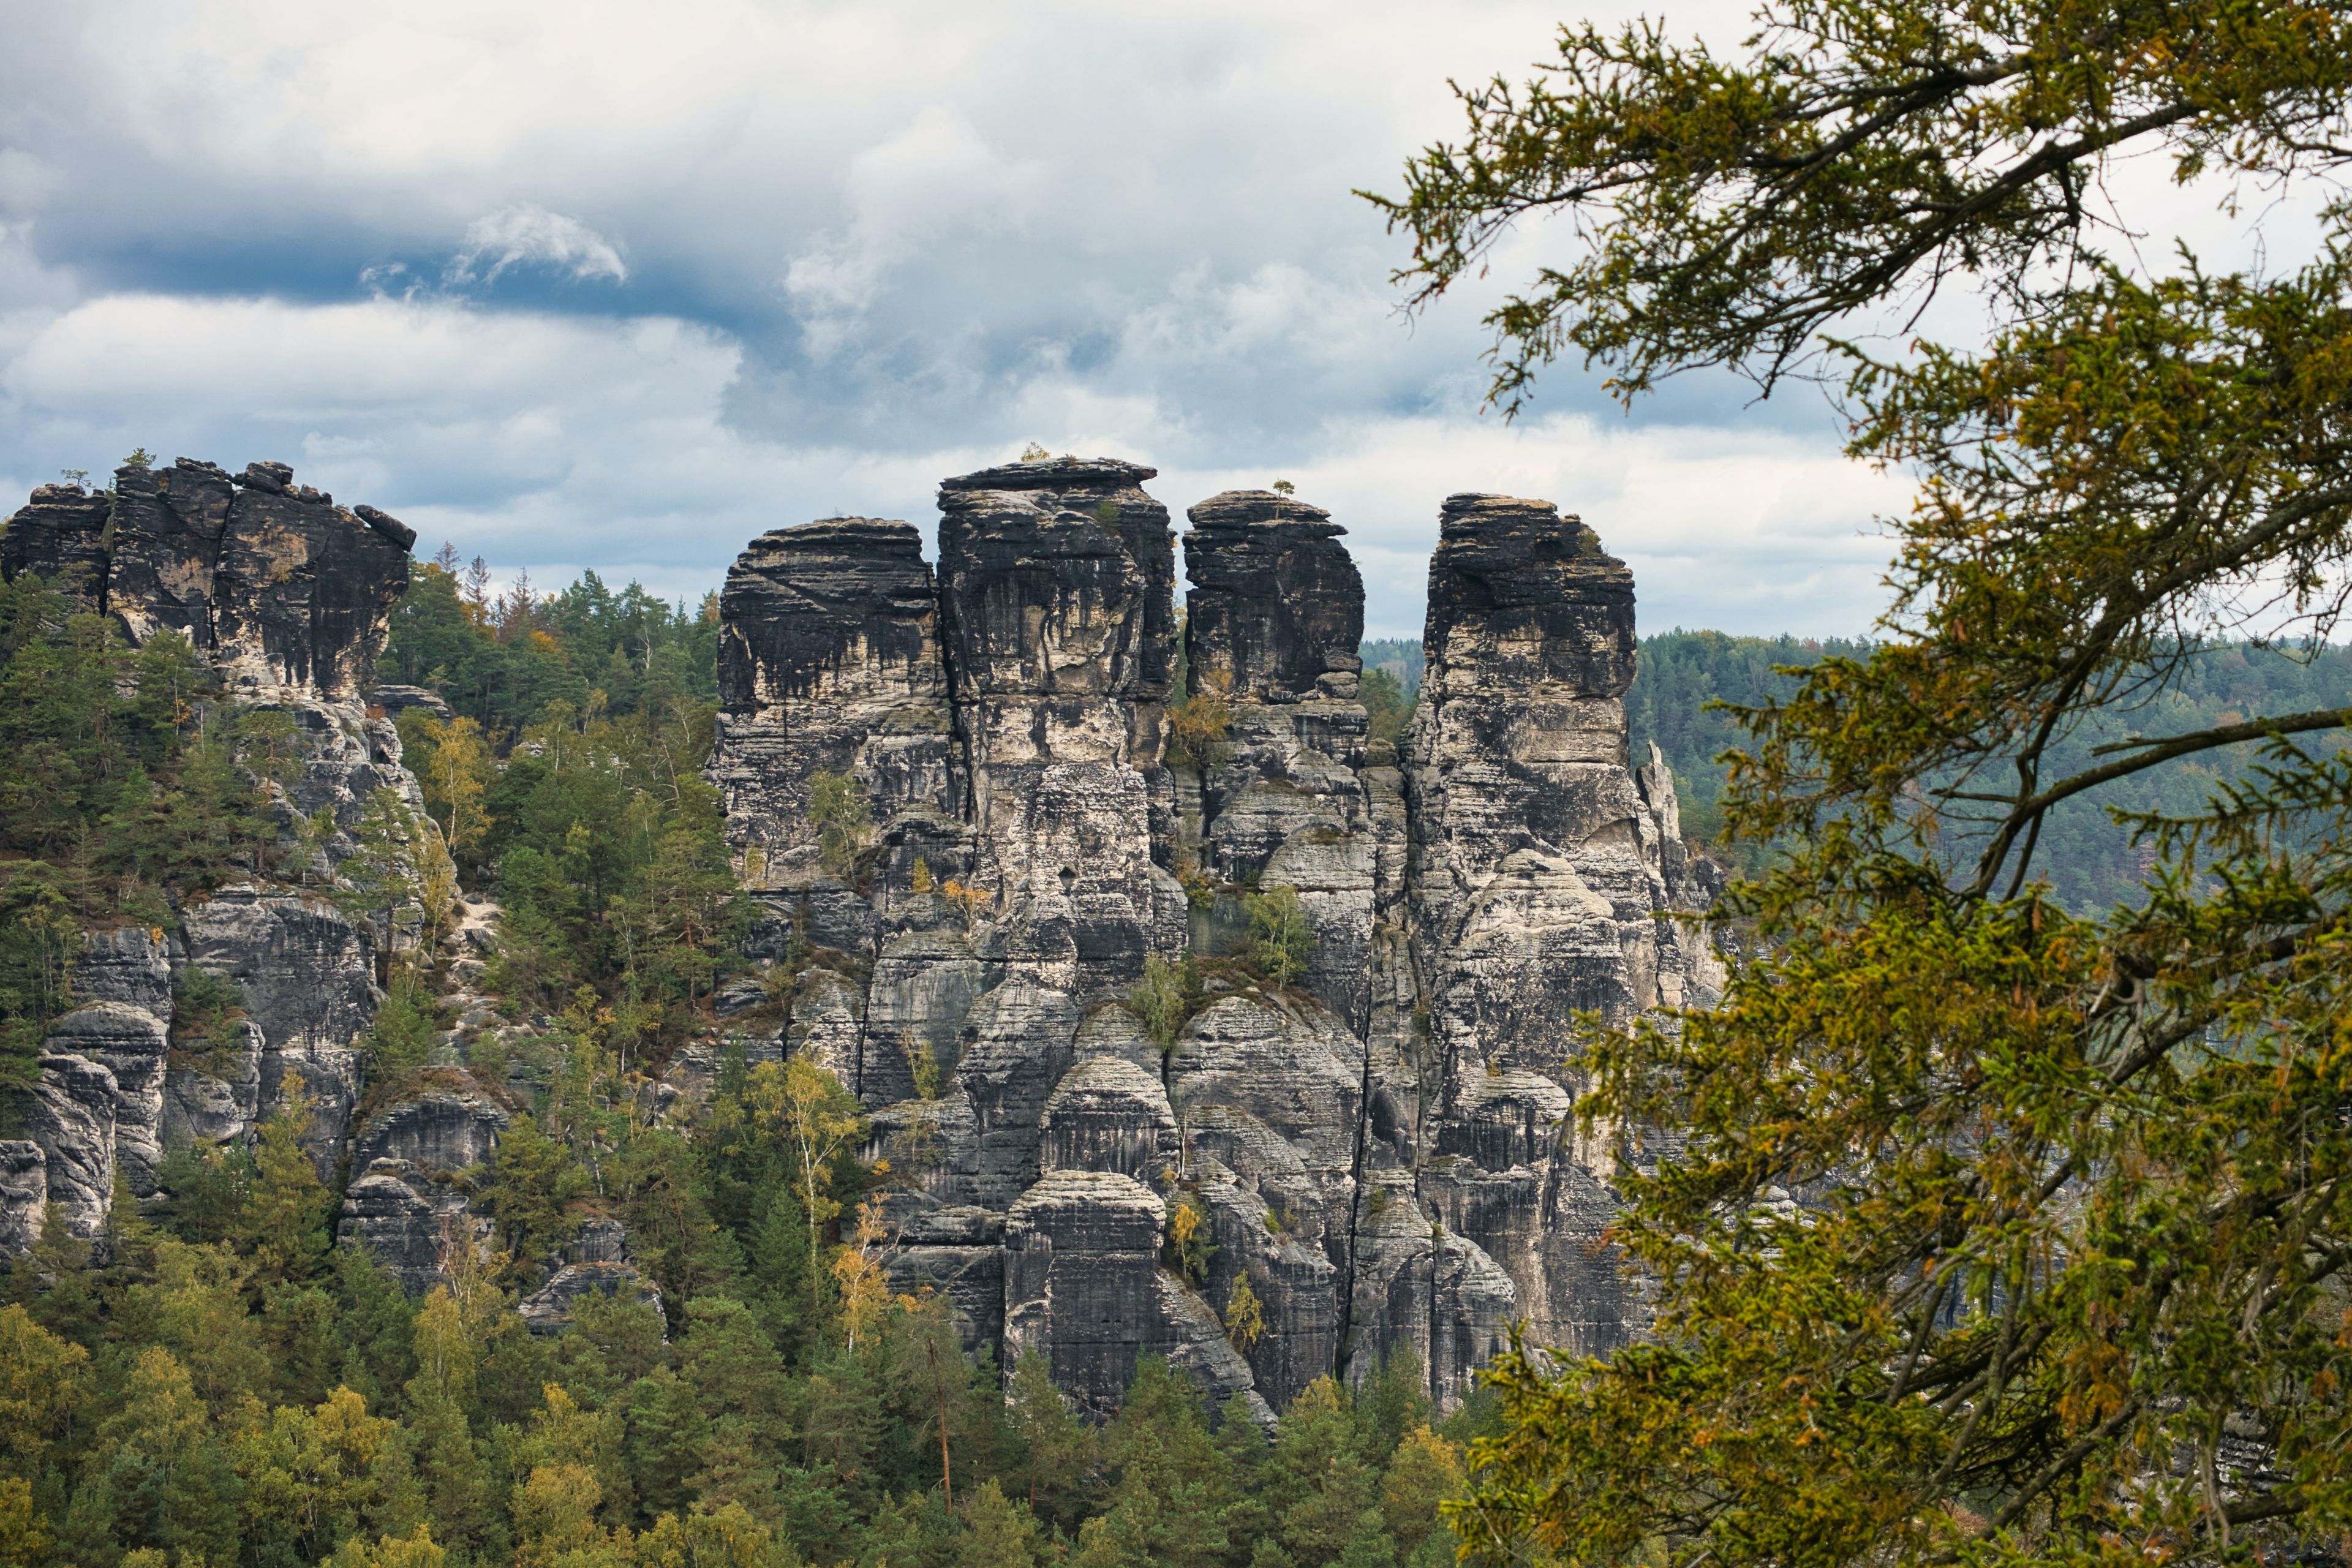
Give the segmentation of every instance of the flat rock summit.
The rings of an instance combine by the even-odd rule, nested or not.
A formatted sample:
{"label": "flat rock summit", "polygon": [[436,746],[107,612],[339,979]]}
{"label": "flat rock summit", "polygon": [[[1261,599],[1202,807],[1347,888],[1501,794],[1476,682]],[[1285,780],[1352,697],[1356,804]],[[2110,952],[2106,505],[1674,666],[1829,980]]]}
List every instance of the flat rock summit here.
{"label": "flat rock summit", "polygon": [[[844,517],[774,529],[742,552],[720,596],[719,720],[709,764],[743,887],[760,911],[745,951],[765,974],[720,992],[717,1024],[660,1068],[665,1114],[691,1117],[723,1058],[815,1059],[859,1100],[891,1175],[881,1258],[897,1289],[943,1290],[972,1350],[1045,1356],[1061,1387],[1097,1417],[1116,1411],[1139,1355],[1164,1355],[1221,1399],[1239,1393],[1268,1417],[1321,1374],[1362,1378],[1387,1352],[1411,1347],[1441,1405],[1455,1404],[1517,1320],[1538,1342],[1597,1352],[1641,1331],[1645,1305],[1605,1246],[1614,1151],[1579,1140],[1567,1062],[1576,1020],[1709,1003],[1722,976],[1702,924],[1716,873],[1680,839],[1673,779],[1655,753],[1635,765],[1622,700],[1634,675],[1634,584],[1591,531],[1549,502],[1477,493],[1448,498],[1430,567],[1424,686],[1402,741],[1374,739],[1360,690],[1363,586],[1333,517],[1287,494],[1229,491],[1192,506],[1181,535],[1137,463],[1056,457],[943,480],[935,563],[908,522]],[[150,1200],[169,1147],[249,1137],[294,1080],[313,1104],[312,1154],[342,1182],[341,1244],[371,1247],[412,1291],[446,1277],[452,1249],[488,1234],[460,1174],[488,1161],[529,1089],[470,1079],[457,1048],[410,1092],[370,1095],[362,1045],[381,994],[372,932],[314,891],[240,885],[184,909],[178,928],[94,932],[78,963],[74,1010],[53,1026],[23,1137],[0,1144],[0,1247],[23,1251],[49,1202],[79,1236],[100,1238],[118,1192]],[[272,463],[237,474],[184,458],[170,468],[124,468],[111,492],[44,486],[0,535],[0,569],[57,580],[137,641],[183,633],[236,700],[294,713],[303,752],[291,796],[340,825],[320,868],[329,877],[373,790],[420,799],[386,712],[437,698],[372,683],[415,536],[373,508],[344,509]],[[582,1289],[651,1291],[617,1223],[594,1220],[523,1310],[551,1332]],[[192,964],[238,987],[242,1032],[198,1057],[173,1049],[173,978]],[[1269,910],[1307,928],[1284,983],[1242,960]],[[1191,993],[1147,1023],[1137,988],[1190,974]]]}

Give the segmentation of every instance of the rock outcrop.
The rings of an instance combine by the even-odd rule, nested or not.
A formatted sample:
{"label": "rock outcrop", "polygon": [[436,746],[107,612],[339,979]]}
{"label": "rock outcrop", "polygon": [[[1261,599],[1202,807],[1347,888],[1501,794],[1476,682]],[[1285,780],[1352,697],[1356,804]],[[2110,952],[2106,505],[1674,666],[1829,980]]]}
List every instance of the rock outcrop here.
{"label": "rock outcrop", "polygon": [[531,1333],[544,1335],[557,1334],[571,1324],[577,1302],[583,1297],[598,1296],[658,1310],[663,1303],[659,1289],[640,1273],[629,1250],[625,1228],[618,1221],[600,1216],[584,1222],[578,1236],[553,1262],[545,1283],[519,1303],[519,1311]]}
{"label": "rock outcrop", "polygon": [[1558,1080],[1580,1011],[1622,1022],[1643,1010],[1711,1001],[1720,978],[1703,937],[1659,913],[1692,907],[1679,837],[1667,853],[1671,781],[1658,762],[1647,792],[1630,771],[1622,697],[1634,677],[1633,581],[1588,527],[1546,502],[1467,493],[1447,499],[1431,565],[1424,687],[1405,752],[1413,959],[1425,999],[1435,1092],[1422,1104],[1429,1168],[1421,1187],[1452,1229],[1476,1241],[1511,1274],[1531,1332],[1539,1342],[1587,1352],[1612,1349],[1639,1326],[1640,1304],[1610,1259],[1594,1254],[1613,1206],[1562,1136],[1570,1098]]}
{"label": "rock outcrop", "polygon": [[0,532],[0,573],[71,577],[90,605],[117,618],[136,645],[164,630],[181,633],[234,689],[297,689],[339,699],[364,690],[387,634],[389,607],[405,590],[413,531],[374,508],[340,509],[328,495],[295,481],[284,463],[255,463],[235,477],[212,463],[182,458],[168,468],[126,466],[116,470],[113,490],[91,495],[78,485],[41,487]]}
{"label": "rock outcrop", "polygon": [[955,823],[947,684],[939,652],[936,595],[916,530],[903,522],[846,518],[773,531],[754,542],[730,569],[721,597],[722,633],[719,671],[722,706],[710,774],[722,791],[738,849],[747,857],[747,881],[755,888],[788,886],[818,871],[822,834],[809,817],[810,777],[822,772],[856,778],[866,793],[866,812],[889,833],[952,833]]}
{"label": "rock outcrop", "polygon": [[[236,476],[210,463],[182,458],[168,468],[124,465],[109,489],[45,485],[0,530],[0,576],[40,575],[115,621],[134,647],[163,635],[183,637],[233,703],[289,716],[290,766],[257,781],[289,855],[308,845],[302,879],[331,886],[370,798],[385,788],[421,806],[391,720],[366,701],[394,603],[406,589],[413,531],[372,506],[344,509],[277,463],[254,463]],[[361,1040],[375,1012],[375,935],[317,893],[252,885],[226,888],[180,910],[175,931],[137,926],[88,933],[71,979],[76,1007],[54,1022],[26,1111],[26,1144],[0,1157],[0,1250],[19,1251],[31,1237],[11,1205],[37,1184],[78,1236],[101,1235],[118,1177],[141,1200],[156,1196],[166,1149],[186,1143],[244,1141],[280,1105],[289,1075],[312,1106],[308,1146],[323,1175],[341,1163],[362,1086]],[[190,967],[232,983],[236,1008],[199,1038],[173,1040],[175,975]]]}
{"label": "rock outcrop", "polygon": [[[184,911],[184,926],[189,963],[236,984],[249,1027],[216,1073],[185,1068],[191,1078],[213,1078],[240,1107],[243,1084],[254,1084],[251,1110],[241,1116],[248,1126],[278,1110],[290,1075],[310,1102],[311,1126],[304,1140],[323,1173],[331,1170],[349,1133],[350,1116],[362,1088],[359,1043],[375,1013],[373,943],[365,932],[331,901],[310,893],[267,891],[241,883],[220,890]],[[181,1104],[221,1106],[221,1092],[175,1075],[172,1097]]]}
{"label": "rock outcrop", "polygon": [[[1708,1000],[1717,978],[1703,931],[1660,917],[1705,907],[1705,867],[1685,853],[1664,763],[1630,768],[1621,699],[1633,672],[1632,581],[1588,531],[1545,503],[1459,496],[1447,503],[1432,575],[1427,697],[1403,752],[1371,738],[1359,692],[1361,581],[1324,510],[1273,492],[1226,492],[1191,510],[1185,694],[1177,692],[1169,515],[1141,487],[1153,470],[1109,459],[1055,458],[945,480],[936,581],[907,525],[841,519],[768,533],[736,565],[723,605],[724,737],[713,763],[749,884],[772,912],[770,954],[808,953],[773,1039],[828,1068],[868,1107],[871,1148],[894,1172],[884,1264],[895,1289],[942,1291],[970,1344],[1010,1362],[1036,1354],[1084,1410],[1114,1411],[1140,1355],[1165,1355],[1216,1398],[1243,1393],[1262,1414],[1329,1372],[1358,1378],[1390,1352],[1419,1355],[1434,1398],[1451,1405],[1520,1318],[1554,1343],[1605,1348],[1639,1323],[1640,1300],[1593,1247],[1613,1207],[1605,1161],[1575,1146],[1565,1026],[1576,1008],[1618,1016]],[[1314,941],[1305,973],[1279,985],[1249,963],[1251,900],[1292,891]],[[816,771],[862,780],[871,825],[825,850],[806,804]],[[1195,964],[1200,991],[1150,1032],[1129,998],[1154,958]],[[1190,698],[1183,743],[1171,751],[1171,702]]]}
{"label": "rock outcrop", "polygon": [[366,1247],[410,1294],[419,1294],[446,1279],[452,1258],[462,1249],[480,1246],[488,1234],[488,1222],[472,1214],[465,1183],[493,1155],[511,1113],[474,1082],[453,1071],[376,1114],[355,1131],[352,1141],[352,1180],[347,1189],[338,1229],[338,1244]]}
{"label": "rock outcrop", "polygon": [[105,1067],[78,1055],[44,1053],[33,1087],[24,1131],[40,1153],[47,1204],[54,1204],[69,1236],[92,1241],[105,1235],[116,1183],[115,1121],[119,1093],[114,1075]]}

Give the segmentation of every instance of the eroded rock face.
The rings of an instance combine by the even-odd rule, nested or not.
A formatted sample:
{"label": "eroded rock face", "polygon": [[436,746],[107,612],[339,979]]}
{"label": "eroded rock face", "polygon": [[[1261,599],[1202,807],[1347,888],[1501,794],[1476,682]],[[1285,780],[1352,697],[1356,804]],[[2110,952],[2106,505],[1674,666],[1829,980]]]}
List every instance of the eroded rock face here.
{"label": "eroded rock face", "polygon": [[[342,508],[278,463],[254,463],[235,476],[209,462],[182,458],[169,468],[120,468],[110,490],[45,486],[0,531],[0,574],[37,574],[71,588],[84,606],[113,617],[135,646],[166,636],[183,637],[237,705],[289,716],[295,768],[257,783],[285,852],[315,846],[298,879],[331,888],[370,799],[383,789],[422,806],[388,710],[439,699],[402,689],[372,708],[373,668],[389,633],[389,610],[406,588],[413,531],[374,507]],[[289,1077],[313,1108],[307,1145],[322,1175],[339,1166],[362,1086],[361,1040],[375,1012],[373,938],[318,893],[260,885],[227,888],[185,910],[181,936],[145,927],[89,932],[72,978],[79,1007],[55,1023],[30,1117],[42,1187],[64,1208],[77,1234],[100,1235],[117,1173],[139,1198],[154,1196],[166,1148],[247,1139],[282,1103]],[[246,1017],[173,1052],[173,971],[186,963],[235,982]],[[15,1235],[0,1216],[0,1248]]]}
{"label": "eroded rock face", "polygon": [[313,1125],[304,1140],[323,1171],[331,1170],[348,1133],[350,1113],[362,1089],[359,1045],[375,1012],[373,946],[364,931],[326,899],[299,892],[268,892],[244,883],[222,889],[184,911],[184,923],[190,963],[236,984],[247,1018],[258,1032],[257,1119],[268,1117],[281,1102],[286,1077],[292,1074],[312,1103]]}
{"label": "eroded rock face", "polygon": [[73,578],[89,605],[116,617],[136,645],[165,631],[183,635],[234,690],[304,689],[334,699],[364,691],[387,634],[389,607],[405,591],[412,530],[370,506],[346,510],[312,487],[297,484],[284,463],[255,463],[235,477],[210,462],[181,458],[170,468],[119,468],[111,493],[89,494],[79,486],[42,486],[0,534],[0,571]]}
{"label": "eroded rock face", "polygon": [[72,978],[73,997],[79,1002],[115,1002],[142,1009],[168,1021],[173,1009],[169,941],[163,930],[143,926],[125,926],[114,930],[84,932],[82,951],[76,956]]}
{"label": "eroded rock face", "polygon": [[1183,539],[1189,588],[1185,632],[1187,661],[1193,684],[1241,700],[1283,701],[1323,693],[1327,676],[1338,691],[1352,696],[1360,664],[1364,596],[1360,574],[1339,540],[1345,531],[1320,508],[1267,491],[1228,491],[1188,509],[1192,530]]}
{"label": "eroded rock face", "polygon": [[507,1110],[478,1086],[453,1072],[440,1075],[404,1100],[374,1114],[352,1138],[352,1161],[355,1177],[347,1189],[338,1228],[339,1245],[366,1245],[410,1294],[419,1294],[445,1279],[451,1259],[487,1238],[490,1222],[473,1214],[459,1177],[489,1162],[510,1119]]}
{"label": "eroded rock face", "polygon": [[[1318,942],[1307,987],[1360,1035],[1369,1026],[1377,835],[1363,773],[1368,725],[1358,694],[1363,596],[1360,576],[1339,541],[1344,531],[1321,509],[1266,491],[1223,492],[1191,509],[1192,530],[1184,538],[1188,577],[1187,662],[1193,689],[1227,703],[1226,736],[1193,760],[1189,798],[1198,805],[1185,827],[1194,859],[1223,881],[1286,886],[1297,891]],[[1217,950],[1217,933],[1201,931],[1195,944]]]}
{"label": "eroded rock face", "polygon": [[40,1144],[30,1140],[0,1141],[0,1254],[21,1258],[39,1238],[47,1194],[47,1157]]}
{"label": "eroded rock face", "polygon": [[85,1060],[106,1069],[112,1082],[114,1159],[134,1194],[146,1197],[157,1189],[157,1168],[163,1160],[163,1085],[170,1043],[167,1024],[145,1009],[117,1002],[93,1002],[55,1019],[42,1048],[46,1056]]}
{"label": "eroded rock face", "polygon": [[22,573],[33,573],[90,610],[103,606],[107,557],[103,536],[112,501],[102,490],[94,494],[79,484],[46,484],[34,489],[27,502],[0,528],[0,573],[12,582]]}
{"label": "eroded rock face", "polygon": [[42,1153],[47,1201],[57,1205],[68,1234],[89,1241],[104,1236],[116,1180],[115,1122],[119,1094],[114,1074],[102,1065],[73,1054],[45,1054],[41,1058],[24,1131]]}
{"label": "eroded rock face", "polygon": [[[1164,712],[1174,666],[1173,542],[1166,509],[1139,488],[1156,470],[1114,460],[1061,458],[983,470],[943,481],[940,491],[940,629],[965,763],[964,817],[978,837],[976,874],[1006,915],[1060,892],[1124,906],[1090,912],[1094,921],[1149,925],[1156,895],[1148,874],[1152,792],[1167,790],[1161,768]],[[1077,857],[1086,845],[1125,849],[1101,868]]]}
{"label": "eroded rock face", "polygon": [[[1602,1156],[1575,1145],[1564,1061],[1569,1016],[1705,1003],[1720,981],[1703,933],[1657,917],[1705,907],[1709,875],[1684,848],[1664,763],[1629,769],[1621,698],[1633,672],[1632,581],[1586,530],[1546,503],[1471,495],[1448,501],[1432,574],[1429,686],[1403,756],[1370,743],[1359,692],[1362,585],[1327,512],[1271,492],[1227,492],[1191,510],[1187,653],[1192,693],[1223,704],[1225,727],[1169,752],[1173,564],[1166,511],[1140,488],[1152,470],[1111,459],[1025,461],[945,481],[935,585],[906,526],[843,520],[767,534],[738,563],[724,604],[730,739],[713,766],[769,919],[760,952],[835,950],[798,975],[777,1039],[828,1068],[868,1107],[871,1155],[892,1168],[884,1264],[895,1289],[942,1290],[969,1344],[1010,1363],[1035,1353],[1083,1410],[1114,1411],[1140,1355],[1167,1355],[1214,1397],[1244,1392],[1262,1414],[1330,1372],[1360,1378],[1392,1350],[1420,1354],[1436,1400],[1454,1404],[1518,1318],[1550,1342],[1605,1349],[1640,1323],[1642,1296],[1594,1247],[1615,1208]],[[1315,951],[1295,986],[1219,968],[1170,1037],[1153,1037],[1127,999],[1152,958],[1241,956],[1253,892],[1295,892]],[[817,769],[865,776],[875,821],[853,868],[820,868],[806,790]]]}
{"label": "eroded rock face", "polygon": [[564,1248],[543,1286],[518,1303],[518,1311],[534,1335],[558,1334],[571,1324],[577,1302],[585,1296],[602,1296],[659,1310],[663,1300],[658,1288],[641,1274],[628,1247],[625,1227],[616,1220],[600,1216],[585,1221],[577,1238]]}
{"label": "eroded rock face", "polygon": [[948,690],[937,637],[938,604],[918,532],[906,522],[839,518],[772,531],[755,542],[730,569],[721,598],[720,686],[722,709],[710,775],[723,791],[732,840],[748,858],[746,879],[756,887],[803,884],[818,872],[819,831],[809,820],[809,779],[822,770],[860,780],[874,820],[887,828],[910,812],[947,823],[954,818]]}
{"label": "eroded rock face", "polygon": [[1405,749],[1413,960],[1422,980],[1437,1091],[1422,1108],[1432,1152],[1457,1157],[1423,1184],[1431,1201],[1509,1271],[1534,1337],[1582,1352],[1610,1350],[1640,1327],[1632,1299],[1591,1267],[1610,1205],[1562,1204],[1579,1167],[1559,1133],[1570,1098],[1558,1083],[1580,1010],[1621,1021],[1660,1005],[1706,1005],[1720,985],[1712,956],[1658,914],[1693,908],[1678,832],[1669,858],[1671,780],[1657,762],[1646,790],[1628,769],[1622,695],[1633,678],[1634,633],[1632,576],[1580,522],[1545,502],[1468,493],[1447,499],[1431,565],[1425,685]]}

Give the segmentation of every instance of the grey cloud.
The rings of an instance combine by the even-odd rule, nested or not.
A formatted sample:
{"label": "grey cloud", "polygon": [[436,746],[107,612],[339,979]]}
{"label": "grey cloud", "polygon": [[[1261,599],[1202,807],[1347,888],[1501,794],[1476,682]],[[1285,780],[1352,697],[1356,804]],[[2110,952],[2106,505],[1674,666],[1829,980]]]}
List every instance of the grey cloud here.
{"label": "grey cloud", "polygon": [[[1163,468],[1154,490],[1178,508],[1223,485],[1287,474],[1354,528],[1381,627],[1417,626],[1423,560],[1448,489],[1519,488],[1586,508],[1609,539],[1670,532],[1643,602],[1693,623],[1738,617],[1740,584],[1815,606],[1850,630],[1873,605],[1879,543],[1807,563],[1796,540],[1853,540],[1884,491],[1845,482],[1819,405],[1783,399],[1759,410],[1727,380],[1682,384],[1628,424],[1572,366],[1549,380],[1535,417],[1510,430],[1479,416],[1477,292],[1406,322],[1386,278],[1403,253],[1349,188],[1389,184],[1408,151],[1455,127],[1444,79],[1514,68],[1547,51],[1556,0],[1435,8],[1402,0],[1142,8],[712,4],[693,7],[435,0],[363,14],[285,0],[237,0],[236,19],[153,0],[82,10],[0,0],[0,475],[18,488],[64,464],[100,467],[133,445],[237,461],[271,455],[541,579],[586,564],[681,592],[712,582],[744,539],[778,522],[839,510],[929,517],[935,479],[1042,441],[1055,450],[1122,450]],[[1762,500],[1792,486],[1809,498],[1770,530]],[[1700,18],[1738,33],[1746,0],[1714,0]],[[332,258],[348,297],[321,299],[320,257]],[[1734,474],[1711,454],[1746,440],[1757,449]]]}

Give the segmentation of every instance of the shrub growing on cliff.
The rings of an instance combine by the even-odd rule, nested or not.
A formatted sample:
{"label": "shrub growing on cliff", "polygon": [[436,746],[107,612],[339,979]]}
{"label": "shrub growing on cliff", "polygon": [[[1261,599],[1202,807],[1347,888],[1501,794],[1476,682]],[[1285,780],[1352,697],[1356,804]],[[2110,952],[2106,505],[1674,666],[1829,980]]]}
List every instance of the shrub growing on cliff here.
{"label": "shrub growing on cliff", "polygon": [[846,879],[853,874],[857,857],[872,837],[872,818],[863,782],[855,777],[818,769],[809,775],[808,821],[819,833],[821,864],[835,877]]}
{"label": "shrub growing on cliff", "polygon": [[1168,710],[1170,742],[1168,758],[1172,766],[1191,766],[1212,761],[1212,748],[1226,741],[1231,721],[1230,677],[1222,671],[1208,672],[1200,688],[1171,705]]}
{"label": "shrub growing on cliff", "polygon": [[1304,977],[1311,963],[1318,941],[1294,887],[1276,883],[1244,898],[1248,921],[1247,962],[1267,979],[1279,985],[1292,985]]}
{"label": "shrub growing on cliff", "polygon": [[1129,992],[1129,1004],[1163,1054],[1171,1048],[1184,1023],[1197,1008],[1202,994],[1202,982],[1197,963],[1189,952],[1181,959],[1172,962],[1154,956],[1146,959],[1143,976]]}
{"label": "shrub growing on cliff", "polygon": [[[2352,769],[2340,693],[2313,710],[2228,714],[2168,733],[2140,711],[2103,754],[2069,759],[2064,740],[2169,688],[2216,642],[2325,640],[2352,590],[2352,206],[2323,189],[2315,248],[2230,276],[2157,252],[2120,268],[2100,251],[2106,171],[2130,155],[2291,195],[2352,158],[2352,19],[2341,6],[2031,0],[2003,7],[1822,0],[1769,6],[1743,53],[1718,58],[1652,26],[1567,31],[1543,80],[1466,86],[1467,138],[1416,157],[1388,214],[1416,243],[1405,279],[1423,300],[1472,275],[1519,216],[1564,209],[1586,242],[1496,308],[1495,400],[1513,408],[1555,353],[1582,353],[1629,399],[1686,369],[1837,378],[1857,458],[1907,466],[1920,479],[1874,644],[1810,665],[1785,695],[1748,711],[1724,804],[1727,832],[1785,855],[1729,900],[1763,938],[1715,1012],[1603,1034],[1588,1055],[1587,1131],[1646,1142],[1656,1162],[1620,1164],[1631,1207],[1614,1232],[1658,1283],[1655,1337],[1607,1361],[1504,1358],[1507,1434],[1480,1449],[1477,1491],[1456,1519],[1486,1560],[1670,1565],[2222,1563],[2327,1550],[2352,1523],[2352,1422],[2343,1322],[2352,1242],[2351,1010]],[[2141,888],[2113,910],[2071,913],[2049,896],[2038,857],[2055,810],[2091,790],[2186,756],[2213,770],[2205,799],[2125,817],[2147,858]],[[1991,319],[1979,343],[1909,341],[1889,360],[1846,341],[1963,277]]]}

